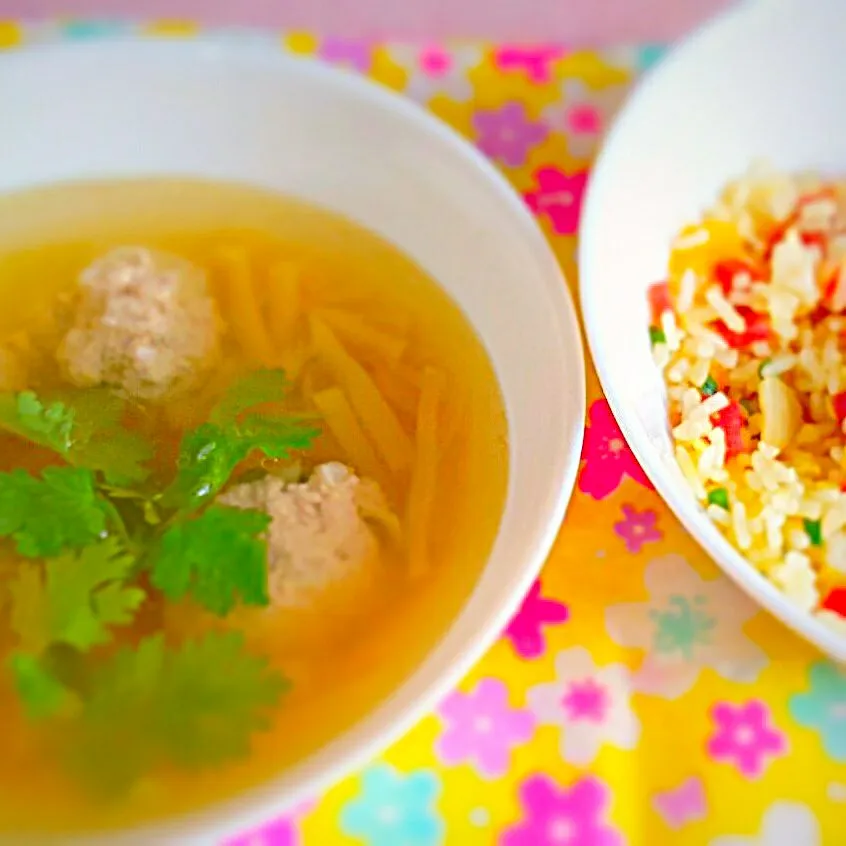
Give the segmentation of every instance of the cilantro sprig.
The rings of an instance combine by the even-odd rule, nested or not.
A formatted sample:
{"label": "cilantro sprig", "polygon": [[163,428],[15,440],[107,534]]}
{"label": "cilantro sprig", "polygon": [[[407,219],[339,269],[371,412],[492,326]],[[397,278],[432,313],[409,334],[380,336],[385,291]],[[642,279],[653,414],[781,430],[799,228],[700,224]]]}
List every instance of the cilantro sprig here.
{"label": "cilantro sprig", "polygon": [[67,549],[80,549],[93,543],[105,533],[107,525],[108,503],[97,493],[93,475],[89,470],[70,467],[48,467],[43,470],[40,479],[20,469],[0,474],[0,536],[13,538],[18,553],[29,558],[41,558],[57,555]]}
{"label": "cilantro sprig", "polygon": [[259,537],[266,529],[270,521],[269,516],[261,512],[213,504],[197,518],[176,524],[162,535],[160,548],[152,567],[152,582],[169,600],[180,600],[190,592],[195,600],[215,614],[223,617],[232,610],[239,598],[246,605],[263,606],[268,604],[266,557],[265,543]]}
{"label": "cilantro sprig", "polygon": [[24,391],[17,394],[0,394],[0,426],[9,432],[39,445],[55,451],[63,455],[67,455],[73,443],[74,411],[61,402],[57,401],[45,405],[32,391]]}
{"label": "cilantro sprig", "polygon": [[50,401],[44,401],[31,390],[15,394],[0,394],[0,427],[10,433],[57,453],[69,464],[101,474],[108,484],[123,485],[141,482],[150,474],[145,465],[152,455],[152,447],[146,439],[122,425],[126,402],[112,392],[100,389],[86,391],[60,392]]}
{"label": "cilantro sprig", "polygon": [[27,713],[36,718],[51,716],[68,702],[70,695],[54,677],[48,667],[51,652],[65,646],[82,653],[111,642],[115,635],[114,629],[130,625],[147,595],[145,590],[129,580],[135,561],[114,538],[97,544],[85,547],[79,553],[65,553],[43,563],[22,563],[8,586],[11,601],[10,626],[16,641],[16,650],[11,659],[10,666],[21,701]]}
{"label": "cilantro sprig", "polygon": [[[100,667],[90,681],[92,692],[67,726],[68,747],[66,752],[72,771],[79,773],[90,786],[102,793],[117,793],[129,787],[135,780],[158,765],[169,764],[194,769],[217,765],[247,755],[253,733],[268,727],[272,710],[288,685],[263,657],[248,653],[240,633],[212,631],[173,650],[160,634],[143,639],[135,649],[122,648]],[[102,755],[103,750],[114,750],[114,754]]]}
{"label": "cilantro sprig", "polygon": [[[147,464],[154,452],[147,439],[125,427],[126,401],[104,390],[56,393],[46,398],[29,391],[14,395],[0,394],[0,429],[53,452],[63,463],[32,475],[20,469],[0,474],[0,538],[7,538],[23,560],[13,563],[5,587],[9,626],[14,645],[7,665],[24,710],[30,717],[57,724],[50,737],[63,738],[63,760],[97,789],[121,790],[159,764],[197,768],[246,754],[252,734],[265,726],[286,685],[262,657],[250,653],[237,633],[213,630],[198,639],[175,645],[146,623],[139,641],[138,615],[143,605],[190,598],[201,607],[223,618],[238,604],[261,606],[269,603],[265,535],[269,520],[267,514],[214,504],[214,498],[253,453],[278,460],[309,448],[319,431],[313,418],[267,408],[283,399],[288,384],[282,371],[257,371],[234,384],[213,408],[207,422],[183,435],[174,477],[157,492]],[[104,759],[102,749],[121,750]]]}
{"label": "cilantro sprig", "polygon": [[9,587],[12,602],[11,625],[21,650],[40,655],[52,644],[64,644],[84,652],[96,646],[110,642],[113,636],[112,627],[126,626],[133,621],[135,613],[146,597],[145,590],[128,582],[135,562],[113,538],[87,547],[77,553],[67,553],[48,560],[43,566],[32,563],[22,564]]}
{"label": "cilantro sprig", "polygon": [[313,416],[288,414],[282,415],[261,414],[257,409],[284,396],[287,384],[283,371],[259,370],[236,382],[224,395],[211,411],[208,422],[186,433],[182,440],[177,461],[177,472],[172,482],[162,495],[161,502],[164,507],[187,512],[195,511],[207,503],[225,486],[240,463],[255,451],[274,459],[286,459],[295,451],[308,449],[320,431]]}

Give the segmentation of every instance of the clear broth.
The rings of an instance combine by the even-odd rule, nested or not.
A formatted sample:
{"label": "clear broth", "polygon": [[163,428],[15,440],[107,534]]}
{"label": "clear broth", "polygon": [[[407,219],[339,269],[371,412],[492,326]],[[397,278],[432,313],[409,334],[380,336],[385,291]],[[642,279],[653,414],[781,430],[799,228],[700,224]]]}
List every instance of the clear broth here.
{"label": "clear broth", "polygon": [[[268,732],[256,736],[252,756],[246,761],[201,773],[157,772],[121,802],[105,804],[90,799],[43,750],[41,733],[24,719],[6,680],[0,682],[0,723],[4,728],[3,754],[0,758],[0,832],[65,831],[122,826],[183,813],[233,795],[308,756],[366,715],[411,673],[442,636],[469,595],[491,549],[504,505],[507,477],[507,431],[502,399],[489,359],[466,318],[430,277],[390,244],[345,219],[296,200],[240,185],[164,179],[59,185],[0,198],[0,342],[23,338],[35,352],[27,387],[55,383],[60,377],[51,355],[62,320],[62,301],[85,264],[112,247],[127,244],[160,248],[182,255],[207,270],[225,322],[233,312],[219,281],[221,246],[246,252],[265,324],[272,266],[284,259],[297,271],[301,318],[327,309],[376,326],[402,342],[402,355],[393,363],[378,360],[373,351],[348,345],[383,391],[412,439],[417,386],[423,366],[434,366],[446,374],[448,398],[434,512],[430,528],[431,569],[412,585],[401,561],[386,562],[379,578],[329,591],[312,608],[291,613],[270,626],[245,614],[241,621],[250,638],[293,682]],[[258,362],[230,332],[223,366],[198,394],[165,407],[151,425],[163,463],[171,461],[178,430],[200,421],[207,395],[241,372],[266,364],[299,366],[293,400],[308,404],[310,391],[328,384],[328,375],[301,361],[302,326],[282,338],[268,325],[278,362]],[[10,437],[0,437],[0,471],[22,466],[34,469],[38,461]],[[410,480],[396,474],[377,479],[400,509]],[[348,460],[340,446],[324,434],[310,460]],[[172,626],[194,625],[190,612]]]}

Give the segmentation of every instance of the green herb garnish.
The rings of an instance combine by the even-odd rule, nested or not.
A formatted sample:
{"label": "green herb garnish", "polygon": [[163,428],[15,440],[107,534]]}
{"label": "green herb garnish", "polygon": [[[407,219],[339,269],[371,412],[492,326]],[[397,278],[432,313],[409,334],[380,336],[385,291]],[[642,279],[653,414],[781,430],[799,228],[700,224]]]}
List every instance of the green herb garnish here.
{"label": "green herb garnish", "polygon": [[99,792],[114,793],[127,788],[140,776],[162,763],[193,769],[216,765],[248,754],[253,733],[268,726],[270,711],[286,688],[285,680],[270,668],[266,660],[245,650],[242,636],[234,632],[211,632],[171,649],[160,634],[144,639],[133,649],[122,649],[94,674],[90,682],[92,693],[84,702],[77,717],[70,722],[65,736],[71,739],[68,754],[71,767]]}
{"label": "green herb garnish", "polygon": [[26,713],[32,720],[41,720],[67,713],[78,705],[78,699],[45,665],[44,661],[38,657],[25,653],[14,653],[9,662],[9,666],[16,690]]}
{"label": "green herb garnish", "polygon": [[709,397],[716,393],[718,389],[718,384],[710,374],[700,388],[700,392],[703,397]]}
{"label": "green herb garnish", "polygon": [[199,517],[174,524],[161,538],[161,546],[152,566],[152,582],[168,599],[179,600],[189,593],[203,606],[219,616],[229,614],[239,598],[244,604],[262,606],[268,604],[266,557],[265,545],[259,537],[267,528],[271,518],[261,512],[212,504]]}
{"label": "green herb garnish", "polygon": [[16,394],[0,394],[0,427],[11,433],[64,455],[68,453],[73,443],[72,434],[74,423],[74,414],[72,409],[57,401],[46,405],[31,391],[26,391]]}
{"label": "green herb garnish", "polygon": [[197,510],[217,494],[228,481],[238,464],[256,450],[273,459],[287,459],[294,451],[308,449],[319,432],[313,417],[301,415],[270,416],[256,413],[254,409],[282,396],[281,392],[286,383],[280,371],[262,370],[248,376],[231,387],[212,411],[208,422],[187,433],[181,442],[175,478],[162,497],[163,506],[186,512]]}
{"label": "green herb garnish", "polygon": [[112,627],[129,625],[146,595],[145,591],[128,583],[135,560],[123,551],[116,540],[109,539],[100,543],[88,546],[77,553],[69,553],[50,559],[44,564],[22,564],[9,588],[12,601],[11,623],[20,650],[39,655],[52,644],[65,644],[83,652],[112,640]]}
{"label": "green herb garnish", "polygon": [[118,485],[142,482],[150,473],[143,465],[152,455],[152,448],[144,438],[123,426],[122,421],[126,404],[119,397],[105,390],[60,392],[51,402],[42,401],[32,390],[14,394],[0,394],[0,428],[59,454],[69,464],[101,473],[107,482]]}
{"label": "green herb garnish", "polygon": [[54,556],[68,549],[79,549],[94,542],[105,533],[107,525],[108,503],[97,494],[93,475],[89,470],[70,467],[48,467],[43,471],[40,479],[19,468],[9,473],[0,473],[0,537],[11,537],[15,542],[17,552],[27,557],[38,558]]}
{"label": "green herb garnish", "polygon": [[284,397],[290,386],[283,370],[259,369],[242,377],[227,389],[209,415],[209,422],[222,427],[236,422],[243,413],[266,404],[279,401]]}
{"label": "green herb garnish", "polygon": [[652,346],[666,343],[666,335],[662,328],[655,326],[649,326],[649,335]]}
{"label": "green herb garnish", "polygon": [[100,472],[107,484],[128,486],[142,482],[149,476],[149,470],[145,465],[153,455],[152,446],[146,438],[124,426],[123,421],[127,408],[126,402],[116,395],[106,390],[99,389],[65,395],[65,401],[73,411],[74,418],[73,441],[68,460],[73,464]]}
{"label": "green herb garnish", "polygon": [[67,764],[99,790],[123,790],[156,765],[203,767],[247,753],[253,732],[263,728],[286,683],[262,658],[248,652],[239,634],[214,631],[180,645],[155,632],[129,646],[143,604],[190,597],[201,607],[223,618],[238,605],[261,606],[269,604],[265,534],[270,519],[265,513],[214,504],[214,498],[252,454],[278,459],[309,448],[319,431],[311,417],[263,409],[284,399],[287,382],[282,371],[261,370],[236,382],[214,407],[207,422],[183,434],[174,478],[161,490],[154,487],[147,464],[154,453],[147,439],[123,425],[130,410],[124,400],[106,391],[64,392],[45,398],[28,391],[16,395],[0,394],[0,429],[55,453],[63,465],[46,467],[38,477],[20,469],[0,474],[0,538],[8,538],[17,553],[30,560],[9,564],[4,594],[14,645],[6,666],[25,712],[34,719],[48,720]]}
{"label": "green herb garnish", "polygon": [[817,520],[810,520],[806,518],[803,521],[803,526],[812,546],[821,546],[823,541],[821,525],[821,521]]}
{"label": "green herb garnish", "polygon": [[715,505],[726,510],[729,510],[729,501],[728,492],[725,488],[721,487],[710,490],[707,495],[707,501],[709,505]]}

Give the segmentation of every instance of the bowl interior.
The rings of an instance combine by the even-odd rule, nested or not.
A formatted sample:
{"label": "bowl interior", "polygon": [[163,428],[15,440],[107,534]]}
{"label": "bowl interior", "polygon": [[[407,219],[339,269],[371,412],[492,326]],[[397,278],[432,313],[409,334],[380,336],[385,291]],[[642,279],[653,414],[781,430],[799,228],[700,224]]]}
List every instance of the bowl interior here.
{"label": "bowl interior", "polygon": [[711,203],[728,180],[741,174],[756,160],[766,159],[782,170],[846,171],[846,115],[841,108],[842,43],[846,33],[846,21],[840,0],[819,0],[811,5],[792,0],[751,0],[716,20],[675,50],[640,86],[612,130],[596,168],[584,210],[580,257],[581,295],[588,337],[599,375],[615,415],[647,474],[684,524],[728,573],[768,608],[830,654],[846,659],[846,642],[809,615],[797,610],[728,544],[697,505],[674,460],[665,411],[665,396],[661,377],[652,360],[648,335],[647,287],[665,276],[670,241],[683,225],[692,221]]}
{"label": "bowl interior", "polygon": [[374,715],[265,788],[198,820],[179,842],[246,825],[312,792],[401,733],[455,683],[500,632],[542,564],[552,542],[572,490],[580,454],[585,402],[584,366],[580,337],[571,301],[554,256],[524,205],[494,168],[451,131],[418,108],[367,82],[308,62],[286,58],[273,48],[208,42],[126,41],[77,46],[55,45],[9,53],[0,60],[0,192],[65,179],[171,174],[241,181],[287,192],[349,216],[396,244],[433,275],[468,315],[490,354],[503,392],[510,429],[511,474],[505,513],[488,566],[464,610],[426,662]]}

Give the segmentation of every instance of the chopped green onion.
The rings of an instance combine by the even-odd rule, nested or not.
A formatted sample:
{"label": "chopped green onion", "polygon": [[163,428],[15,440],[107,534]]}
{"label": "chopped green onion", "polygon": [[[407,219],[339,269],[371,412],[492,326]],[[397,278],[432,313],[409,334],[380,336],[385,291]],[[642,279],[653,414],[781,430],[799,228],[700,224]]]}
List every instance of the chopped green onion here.
{"label": "chopped green onion", "polygon": [[761,363],[758,368],[758,374],[759,378],[764,378],[764,372],[763,374],[764,369],[767,365],[771,363],[771,358],[765,358]]}
{"label": "chopped green onion", "polygon": [[726,489],[721,487],[713,489],[707,493],[707,501],[709,505],[715,505],[725,510],[729,510],[729,504],[728,493]]}
{"label": "chopped green onion", "polygon": [[660,344],[666,343],[666,337],[664,331],[660,327],[654,326],[650,326],[649,331],[650,341],[653,346]]}
{"label": "chopped green onion", "polygon": [[810,520],[806,518],[803,522],[805,530],[813,546],[821,546],[823,541],[821,527],[821,521],[817,520]]}
{"label": "chopped green onion", "polygon": [[716,393],[718,389],[718,384],[710,374],[700,388],[700,392],[703,397],[709,397]]}

